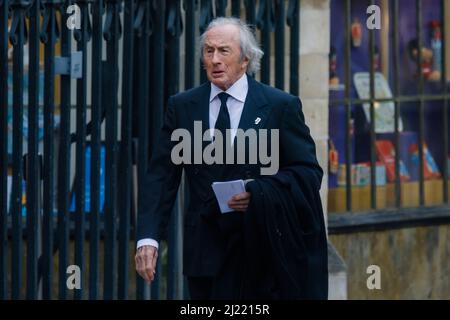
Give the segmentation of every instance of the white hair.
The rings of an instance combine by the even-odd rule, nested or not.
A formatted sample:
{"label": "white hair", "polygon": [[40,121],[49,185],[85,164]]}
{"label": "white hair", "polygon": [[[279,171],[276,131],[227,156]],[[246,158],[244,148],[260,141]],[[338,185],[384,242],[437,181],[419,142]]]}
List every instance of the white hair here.
{"label": "white hair", "polygon": [[203,52],[205,41],[206,33],[211,29],[218,26],[231,25],[238,27],[239,31],[239,37],[241,52],[241,61],[246,57],[249,61],[247,69],[247,73],[252,74],[257,73],[260,68],[260,61],[264,53],[260,48],[252,31],[251,27],[239,19],[234,17],[218,17],[210,22],[207,28],[204,32],[200,37],[200,46],[202,61],[203,59]]}

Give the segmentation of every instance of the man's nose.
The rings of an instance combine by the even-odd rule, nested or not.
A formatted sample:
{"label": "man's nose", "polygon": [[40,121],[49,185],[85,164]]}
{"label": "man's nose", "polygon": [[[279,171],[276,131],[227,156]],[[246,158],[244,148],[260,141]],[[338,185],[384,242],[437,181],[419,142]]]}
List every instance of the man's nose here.
{"label": "man's nose", "polygon": [[221,63],[221,61],[219,55],[217,51],[214,51],[212,58],[212,62],[215,64],[217,64]]}

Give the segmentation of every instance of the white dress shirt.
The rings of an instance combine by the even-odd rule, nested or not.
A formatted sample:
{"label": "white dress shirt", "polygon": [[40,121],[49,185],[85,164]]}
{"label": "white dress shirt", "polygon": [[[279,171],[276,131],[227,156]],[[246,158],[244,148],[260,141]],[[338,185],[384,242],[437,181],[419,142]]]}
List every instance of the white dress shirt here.
{"label": "white dress shirt", "polygon": [[[239,124],[248,91],[248,81],[247,76],[245,73],[229,88],[225,92],[230,95],[227,100],[227,107],[230,117],[231,141],[234,141]],[[220,109],[221,103],[218,94],[224,91],[212,83],[211,82],[211,87],[209,103],[209,126],[212,139],[213,136],[213,131]],[[137,241],[137,248],[147,245],[150,245],[158,249],[159,245],[157,241],[153,239],[148,238]]]}

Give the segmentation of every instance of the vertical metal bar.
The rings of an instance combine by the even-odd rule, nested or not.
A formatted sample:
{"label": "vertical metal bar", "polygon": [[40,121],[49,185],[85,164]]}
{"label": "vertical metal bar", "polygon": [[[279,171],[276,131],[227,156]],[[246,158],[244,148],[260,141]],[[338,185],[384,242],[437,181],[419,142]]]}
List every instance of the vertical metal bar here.
{"label": "vertical metal bar", "polygon": [[419,146],[418,144],[419,152],[419,197],[420,205],[424,205],[424,161],[423,157],[424,135],[424,102],[423,98],[424,88],[424,76],[422,70],[421,64],[422,58],[422,54],[421,50],[423,41],[422,36],[422,25],[423,21],[422,16],[422,4],[421,0],[416,0],[416,22],[417,20],[416,28],[418,43],[418,47],[417,66],[419,78],[419,94],[420,98],[419,105]]}
{"label": "vertical metal bar", "polygon": [[176,248],[177,239],[176,235],[178,210],[179,206],[179,198],[177,197],[176,203],[175,203],[168,228],[167,251],[168,252],[167,257],[167,300],[173,300],[175,299],[177,272]]}
{"label": "vertical metal bar", "polygon": [[285,71],[284,73],[285,61],[285,39],[284,41],[285,33],[285,0],[275,0],[275,12],[276,16],[275,29],[275,86],[280,89],[284,91],[284,79]]}
{"label": "vertical metal bar", "polygon": [[89,240],[89,272],[90,276],[89,281],[89,299],[94,300],[99,299],[99,280],[100,276],[99,259],[99,251],[100,228],[99,224],[100,214],[100,196],[101,144],[101,127],[102,105],[102,47],[103,43],[102,30],[102,18],[104,10],[103,5],[103,0],[98,0],[91,5],[93,29],[92,42],[92,96],[91,117],[92,121],[91,142],[91,166],[90,181],[91,185],[90,200],[90,211],[89,215],[90,219]]}
{"label": "vertical metal bar", "polygon": [[107,0],[106,13],[107,13],[104,30],[104,36],[107,43],[107,63],[108,73],[110,77],[108,91],[112,93],[106,106],[105,130],[106,134],[105,173],[105,259],[105,265],[104,272],[105,276],[104,285],[104,299],[109,300],[116,298],[117,289],[116,272],[117,263],[116,250],[117,246],[116,241],[116,227],[117,207],[116,205],[117,195],[117,133],[118,91],[118,42],[120,35],[120,17],[119,12],[121,4],[119,0]]}
{"label": "vertical metal bar", "polygon": [[226,14],[227,0],[216,0],[216,17],[224,17]]}
{"label": "vertical metal bar", "polygon": [[287,22],[290,28],[290,93],[297,96],[299,95],[299,42],[300,32],[299,28],[300,24],[299,17],[299,0],[290,0],[289,2]]}
{"label": "vertical metal bar", "polygon": [[[67,299],[67,287],[66,282],[67,278],[68,254],[69,232],[70,176],[70,160],[71,156],[70,139],[70,120],[71,104],[70,100],[71,94],[71,80],[70,75],[60,75],[61,83],[60,94],[61,98],[60,109],[61,118],[60,123],[60,137],[58,151],[58,245],[59,249],[58,266],[58,280],[59,292],[58,297],[61,301]],[[61,26],[61,57],[70,57],[72,36],[72,31],[68,28]],[[61,17],[62,25],[69,17],[67,11],[67,7],[73,3],[66,0],[61,7]]]}
{"label": "vertical metal bar", "polygon": [[[157,259],[156,268],[156,272],[154,280],[151,285],[151,299],[153,300],[157,300],[161,299],[161,280],[162,276],[161,274],[162,270],[162,266],[161,259]],[[164,243],[160,243],[159,251],[161,252],[163,251]]]}
{"label": "vertical metal bar", "polygon": [[[150,25],[151,15],[149,1],[139,0],[137,16],[142,18],[134,24],[137,33],[136,46],[136,50],[138,50],[137,59],[134,64],[136,69],[137,89],[138,126],[138,169],[138,208],[142,207],[142,202],[146,200],[142,196],[144,177],[146,173],[148,164],[149,130],[149,97],[148,93],[149,83],[149,59],[147,58],[149,54],[149,43],[151,30]],[[136,298],[142,300],[147,298],[147,287],[141,277],[136,273]],[[159,10],[155,15],[155,19],[164,19],[165,14],[159,15]],[[156,9],[161,10],[165,2],[160,2]],[[157,23],[153,27],[160,27]],[[138,241],[141,239],[134,239]],[[164,41],[160,44],[163,45]]]}
{"label": "vertical metal bar", "polygon": [[232,16],[239,18],[240,18],[240,0],[232,0],[232,4],[231,11]]}
{"label": "vertical metal bar", "polygon": [[[207,27],[210,22],[214,17],[213,9],[212,5],[212,1],[206,0],[201,0],[200,5],[200,11],[199,26],[200,34],[204,34],[202,33],[205,32]],[[203,83],[207,81],[207,78],[206,73],[204,69],[203,62],[201,62],[200,65],[200,82]],[[202,55],[203,53],[202,48],[200,48],[200,51]]]}
{"label": "vertical metal bar", "polygon": [[[371,208],[376,210],[376,165],[375,144],[376,140],[375,129],[375,101],[376,97],[375,92],[375,73],[374,62],[375,46],[374,31],[372,28],[369,32],[369,51],[370,59],[369,57],[370,69],[370,130],[370,172],[371,177],[370,181],[371,189],[370,187],[371,195]],[[375,0],[370,0],[368,4],[373,5]]]}
{"label": "vertical metal bar", "polygon": [[54,189],[54,137],[54,98],[55,80],[54,76],[55,72],[54,60],[56,37],[56,18],[55,14],[56,6],[55,2],[50,1],[45,3],[45,7],[48,21],[47,29],[42,34],[45,45],[45,76],[44,99],[44,188],[43,211],[43,233],[44,237],[43,248],[43,254],[44,258],[43,265],[43,299],[51,299],[52,295],[53,263],[53,235]]}
{"label": "vertical metal bar", "polygon": [[[40,208],[39,203],[39,168],[38,163],[39,159],[38,150],[38,128],[39,100],[39,76],[40,72],[39,63],[39,20],[40,14],[38,1],[34,1],[29,11],[29,70],[28,75],[29,81],[28,104],[28,152],[26,169],[26,187],[27,201],[26,205],[27,211],[27,264],[27,290],[26,295],[27,299],[37,299],[38,269],[37,261],[38,249],[38,221]],[[45,84],[47,87],[47,78]]]}
{"label": "vertical metal bar", "polygon": [[214,15],[212,3],[212,1],[206,0],[201,0],[200,5],[200,17],[199,26],[200,34],[202,34],[206,29],[210,21],[213,19]]}
{"label": "vertical metal bar", "polygon": [[[171,49],[168,52],[168,61],[171,61],[167,65],[167,76],[166,81],[167,95],[171,95],[177,93],[179,90],[179,75],[180,61],[179,57],[180,47],[180,37],[182,30],[182,26],[180,6],[180,0],[169,0],[167,7],[168,15],[173,17],[173,19],[169,20],[166,27],[167,35],[167,47]],[[152,123],[161,126],[163,114],[162,101],[158,101],[158,105],[156,105],[156,109],[158,109],[157,118],[157,123]],[[158,79],[154,79],[153,84],[156,84],[159,80],[163,80],[160,75]],[[160,126],[154,127],[155,133],[159,132]]]}
{"label": "vertical metal bar", "polygon": [[169,237],[167,241],[168,245],[168,259],[167,282],[167,299],[172,300],[179,299],[182,291],[181,284],[182,286],[182,271],[180,267],[180,260],[182,247],[181,238],[181,228],[182,226],[181,221],[183,206],[182,196],[184,191],[182,187],[180,189],[174,206],[169,225]]}
{"label": "vertical metal bar", "polygon": [[351,12],[352,0],[346,0],[345,7],[345,69],[345,97],[347,101],[346,108],[345,139],[346,169],[346,207],[347,211],[352,211],[352,195],[351,172],[351,168],[353,159],[351,158],[352,154],[352,150],[351,146],[352,142],[350,129],[351,118],[351,114],[352,106],[350,98],[351,90],[351,74],[351,22]]}
{"label": "vertical metal bar", "polygon": [[[77,108],[76,117],[76,164],[75,187],[76,200],[75,225],[75,264],[80,268],[81,283],[84,283],[84,271],[85,267],[84,254],[85,226],[86,212],[85,208],[86,172],[86,121],[87,99],[87,43],[89,39],[90,26],[88,8],[88,1],[83,0],[75,1],[80,8],[81,20],[81,29],[74,32],[74,36],[77,43],[77,50],[82,52],[82,77],[77,80],[77,95],[76,104]],[[82,284],[80,289],[74,290],[74,299],[79,300],[83,298],[84,289]]]}
{"label": "vertical metal bar", "polygon": [[189,89],[194,87],[195,81],[195,20],[195,16],[196,0],[184,0],[184,6],[186,14],[185,33],[185,89]]}
{"label": "vertical metal bar", "polygon": [[118,299],[128,299],[128,278],[129,252],[128,248],[130,237],[131,190],[132,138],[132,110],[133,68],[133,36],[134,0],[125,1],[124,20],[123,57],[122,106],[122,116],[121,139],[120,149],[121,148],[119,163],[120,167],[119,202],[120,213],[119,236],[119,269],[118,280],[119,284],[118,291]]}
{"label": "vertical metal bar", "polygon": [[446,48],[448,44],[445,40],[446,40],[446,24],[448,23],[445,19],[445,10],[450,9],[450,7],[446,7],[445,0],[441,0],[441,18],[442,24],[441,29],[442,39],[442,61],[441,82],[443,93],[445,96],[443,102],[443,137],[444,135],[443,144],[443,151],[444,155],[443,160],[444,161],[443,165],[443,195],[444,203],[448,204],[448,155],[448,136],[449,132],[448,123],[448,102],[447,93],[448,95],[447,86],[447,70],[446,66],[447,62],[446,55]]}
{"label": "vertical metal bar", "polygon": [[184,292],[184,286],[185,288],[182,263],[183,255],[183,215],[185,203],[185,198],[186,192],[184,174],[181,179],[180,186],[174,208],[171,217],[169,226],[168,253],[168,265],[169,267],[167,272],[168,276],[168,292],[167,299],[182,299]]}
{"label": "vertical metal bar", "polygon": [[[153,76],[149,78],[149,84],[152,89],[150,96],[150,113],[149,117],[150,121],[149,141],[150,145],[148,149],[150,150],[149,157],[150,160],[153,149],[151,146],[156,144],[158,135],[162,124],[164,111],[166,92],[175,92],[179,90],[179,84],[178,77],[171,77],[174,84],[165,79],[173,75],[168,74],[179,68],[179,57],[175,51],[179,52],[179,42],[177,43],[178,49],[170,50],[168,60],[171,63],[166,66],[165,48],[174,45],[173,36],[179,33],[179,28],[181,28],[180,22],[179,0],[176,3],[170,2],[161,3],[156,10],[152,10],[151,18],[154,23],[151,32],[150,42],[152,49],[152,61],[149,67]],[[164,18],[166,15],[173,16],[171,20],[166,22]],[[174,69],[169,69],[171,65]]]}
{"label": "vertical metal bar", "polygon": [[272,0],[261,0],[258,12],[257,21],[257,26],[261,31],[262,38],[261,43],[262,49],[264,53],[262,58],[261,69],[261,82],[266,84],[270,84],[270,67],[271,45],[271,34],[273,27],[273,21]]}
{"label": "vertical metal bar", "polygon": [[254,27],[254,26],[256,19],[255,12],[256,0],[244,0],[245,9],[246,13],[246,22]]}
{"label": "vertical metal bar", "polygon": [[21,295],[22,281],[22,200],[23,164],[22,160],[23,144],[23,92],[24,88],[23,84],[24,68],[24,49],[26,28],[25,21],[25,14],[26,6],[30,3],[19,1],[12,1],[13,19],[10,34],[10,40],[13,46],[13,146],[13,164],[11,213],[12,217],[12,268],[11,272],[12,276],[12,299],[20,299]]}
{"label": "vertical metal bar", "polygon": [[[395,97],[400,97],[399,68],[400,64],[399,60],[400,50],[399,43],[398,28],[399,0],[393,0],[393,39],[394,43],[393,47],[393,65],[394,87]],[[400,171],[400,158],[399,154],[400,146],[399,122],[400,116],[400,102],[395,100],[395,113],[394,117],[395,133],[395,197],[395,205],[398,209],[401,205],[401,194]]]}
{"label": "vertical metal bar", "polygon": [[[164,100],[166,90],[173,90],[173,85],[178,86],[178,80],[167,89],[164,85],[165,83],[165,73],[170,71],[165,70],[165,48],[167,44],[166,32],[172,33],[177,32],[178,22],[177,10],[172,10],[166,9],[175,6],[171,3],[166,2],[153,9],[149,17],[152,24],[150,43],[152,48],[153,60],[149,67],[153,75],[146,84],[150,84],[152,94],[148,97],[153,103],[149,104],[149,108],[147,112],[149,120],[149,125],[148,138],[145,142],[149,151],[147,160],[151,158],[153,149],[151,146],[155,146],[157,136],[162,123],[165,102]],[[161,277],[160,273],[161,267],[161,259],[157,259],[157,273],[154,280],[151,285],[151,299],[160,299]],[[163,17],[170,16],[171,18],[166,21]],[[173,63],[179,63],[178,60]],[[169,29],[169,22],[171,27]],[[161,252],[161,248],[158,250]]]}
{"label": "vertical metal bar", "polygon": [[184,232],[183,228],[184,224],[184,212],[186,201],[185,201],[187,192],[186,183],[184,175],[182,174],[179,192],[177,202],[179,205],[177,209],[175,216],[175,235],[174,239],[175,243],[175,255],[176,263],[174,267],[174,271],[176,274],[175,283],[174,287],[175,287],[174,299],[183,299],[185,283],[184,284],[183,265],[183,238]]}
{"label": "vertical metal bar", "polygon": [[[166,66],[166,87],[168,88],[167,95],[169,96],[179,92],[179,86],[180,62],[179,56],[180,46],[180,37],[182,30],[180,4],[180,0],[170,0],[167,7],[168,15],[174,17],[167,25],[167,45],[170,49],[168,52],[168,61],[171,61]],[[177,220],[178,210],[174,209],[168,234],[168,255],[167,288],[167,299],[175,299],[177,279],[178,276],[177,271],[178,264],[177,255],[178,246],[177,245],[177,230],[180,226],[176,222]],[[154,121],[152,128],[153,133],[152,138],[153,142],[152,146],[156,144],[156,136],[162,123],[162,105],[157,105],[152,108],[156,113],[156,121]],[[180,206],[179,198],[177,196],[176,207]]]}
{"label": "vertical metal bar", "polygon": [[[195,49],[196,45],[195,34],[195,19],[196,1],[192,0],[185,0],[186,21],[185,26],[185,46],[186,50],[185,63],[185,88],[186,90],[194,87],[195,81],[195,77],[194,73],[195,67]],[[186,291],[186,287],[183,281],[183,287]],[[185,295],[183,291],[183,298],[185,298]]]}
{"label": "vertical metal bar", "polygon": [[[7,203],[9,200],[7,196],[8,154],[8,132],[7,128],[8,116],[8,85],[7,81],[0,81],[0,141],[2,141],[0,149],[0,300],[7,300],[7,251],[8,245],[7,232],[8,228],[7,221]],[[9,0],[0,0],[0,79],[8,79],[8,4]]]}
{"label": "vertical metal bar", "polygon": [[390,61],[390,55],[391,57],[390,50],[389,40],[390,20],[391,20],[390,15],[390,4],[389,0],[377,0],[380,8],[380,13],[382,18],[381,23],[381,27],[383,30],[383,32],[379,32],[380,46],[380,53],[379,51],[380,61],[379,71],[384,75],[385,79],[389,79]]}
{"label": "vertical metal bar", "polygon": [[[185,73],[185,80],[184,85],[186,90],[191,88],[194,86],[195,78],[194,72],[195,60],[195,47],[196,43],[195,38],[195,26],[196,22],[195,15],[196,17],[195,11],[196,7],[195,2],[196,1],[189,0],[185,1],[186,5],[188,2],[186,13],[186,20],[187,22],[185,28],[186,28],[184,37],[186,42],[185,46],[186,50]],[[185,278],[186,277],[182,276],[182,283],[181,285],[183,289],[181,295],[181,300],[186,298],[185,292],[187,288],[185,284]],[[188,73],[193,73],[189,76]],[[180,227],[184,225],[181,223]],[[185,232],[182,229],[181,232]]]}

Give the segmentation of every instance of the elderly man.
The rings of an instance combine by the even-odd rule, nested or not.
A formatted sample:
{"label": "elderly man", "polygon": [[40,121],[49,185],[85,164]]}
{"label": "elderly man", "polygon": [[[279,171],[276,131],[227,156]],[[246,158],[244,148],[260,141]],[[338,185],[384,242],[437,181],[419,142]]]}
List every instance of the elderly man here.
{"label": "elderly man", "polygon": [[[139,210],[137,237],[136,270],[148,283],[154,279],[159,243],[167,226],[180,182],[181,174],[184,168],[189,194],[184,217],[183,270],[187,278],[191,299],[298,299],[326,299],[328,287],[327,254],[326,236],[319,192],[323,172],[316,159],[315,146],[304,120],[300,100],[296,97],[257,82],[250,76],[258,71],[262,54],[249,27],[237,18],[218,18],[212,21],[201,38],[202,58],[209,82],[188,91],[173,96],[169,99],[164,124],[145,179],[144,204]],[[279,160],[280,168],[274,175],[262,176],[260,169],[265,166],[261,161],[240,163],[189,163],[175,164],[170,156],[176,144],[171,137],[175,129],[184,129],[194,133],[194,122],[201,122],[203,129],[213,129],[212,142],[201,141],[203,147],[214,144],[218,133],[230,134],[231,148],[237,152],[235,140],[237,129],[266,129],[270,133],[279,131],[279,143],[268,146]],[[227,203],[232,212],[222,213],[211,186],[214,181],[226,181],[247,178],[246,191],[235,195]],[[244,151],[250,151],[248,142]]]}

